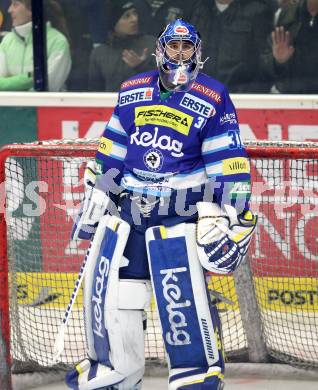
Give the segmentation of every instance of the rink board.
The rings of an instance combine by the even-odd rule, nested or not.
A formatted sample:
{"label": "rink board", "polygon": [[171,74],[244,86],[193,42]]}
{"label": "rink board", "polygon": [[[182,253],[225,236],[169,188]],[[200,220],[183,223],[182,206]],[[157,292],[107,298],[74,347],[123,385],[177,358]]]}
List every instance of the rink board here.
{"label": "rink board", "polygon": [[[297,313],[298,312],[314,312],[318,311],[318,290],[316,278],[286,277],[254,277],[254,283],[259,304],[263,310]],[[23,306],[62,309],[66,307],[72,294],[75,282],[78,276],[78,273],[37,273],[39,272],[25,273],[19,272],[16,276],[17,296],[18,304]],[[209,282],[208,286],[210,290],[215,290],[233,303],[220,302],[218,306],[220,310],[238,310],[239,308],[237,295],[235,291],[234,278],[231,276],[214,276],[209,278]],[[81,288],[75,303],[75,307],[82,307],[83,301],[82,290]]]}

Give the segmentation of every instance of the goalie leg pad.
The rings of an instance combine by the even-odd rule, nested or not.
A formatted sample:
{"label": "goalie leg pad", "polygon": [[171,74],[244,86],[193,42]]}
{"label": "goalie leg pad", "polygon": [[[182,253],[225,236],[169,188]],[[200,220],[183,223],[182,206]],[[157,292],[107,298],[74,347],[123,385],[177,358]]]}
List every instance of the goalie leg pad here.
{"label": "goalie leg pad", "polygon": [[120,267],[127,265],[128,260],[123,257],[123,252],[129,235],[130,227],[126,222],[114,216],[105,215],[99,223],[93,241],[87,265],[87,272],[85,277],[84,302],[85,324],[89,358],[80,363],[67,377],[67,384],[74,389],[88,390],[111,386],[117,389],[124,390],[132,389],[136,383],[140,382],[144,371],[144,350],[143,311],[149,304],[151,296],[151,287],[149,281],[137,280],[120,280],[118,275]]}
{"label": "goalie leg pad", "polygon": [[[146,238],[149,264],[157,307],[160,320],[166,350],[169,357],[169,366],[170,378],[169,389],[177,389],[180,384],[190,383],[194,380],[204,380],[210,367],[221,372],[224,372],[224,363],[221,349],[220,338],[216,336],[220,333],[219,322],[212,319],[212,311],[218,317],[216,308],[211,305],[208,297],[204,274],[197,255],[195,236],[195,225],[183,223],[172,227],[167,227],[162,226],[149,228],[146,233]],[[181,370],[177,376],[175,370]],[[195,376],[200,374],[199,379]],[[177,384],[173,383],[178,380]]]}

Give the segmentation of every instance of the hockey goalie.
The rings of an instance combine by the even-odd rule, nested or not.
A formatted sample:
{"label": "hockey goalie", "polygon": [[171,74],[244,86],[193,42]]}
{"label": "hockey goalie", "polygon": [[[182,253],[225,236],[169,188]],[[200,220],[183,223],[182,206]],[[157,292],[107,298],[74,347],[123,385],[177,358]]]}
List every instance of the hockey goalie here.
{"label": "hockey goalie", "polygon": [[84,180],[87,192],[73,229],[73,239],[92,239],[85,276],[84,297],[85,328],[88,347],[87,358],[66,375],[69,388],[82,390],[103,389],[132,390],[141,389],[145,365],[144,348],[145,312],[153,293],[156,302],[169,369],[168,390],[208,389],[219,390],[224,386],[224,361],[221,326],[216,306],[211,303],[205,280],[205,273],[230,274],[244,261],[258,218],[249,210],[250,187],[250,166],[240,135],[236,111],[224,85],[200,72],[204,64],[201,58],[201,38],[195,27],[182,20],[176,20],[167,26],[157,39],[156,54],[157,70],[137,75],[122,83],[117,104],[101,138],[95,159],[87,164]]}

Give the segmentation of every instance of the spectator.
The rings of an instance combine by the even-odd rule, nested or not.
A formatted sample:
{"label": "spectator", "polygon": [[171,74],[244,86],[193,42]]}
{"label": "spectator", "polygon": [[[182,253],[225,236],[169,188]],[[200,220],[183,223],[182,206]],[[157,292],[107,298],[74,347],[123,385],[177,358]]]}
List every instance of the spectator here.
{"label": "spectator", "polygon": [[144,72],[153,68],[155,63],[151,55],[154,50],[155,42],[155,38],[149,35],[139,34],[139,14],[138,14],[135,1],[119,0],[113,0],[110,4],[109,14],[112,18],[110,21],[111,32],[106,44],[101,45],[93,49],[90,59],[89,74],[89,90],[94,91],[116,91],[120,86],[121,82],[138,72]]}
{"label": "spectator", "polygon": [[[100,8],[101,2],[98,0],[59,0],[63,10],[67,23],[68,29],[70,34],[72,65],[70,73],[67,80],[67,91],[88,91],[88,77],[89,57],[96,39],[96,42],[105,42],[107,36],[100,27],[100,19],[95,19],[96,30],[99,34],[93,36],[93,34],[90,30],[91,21],[95,16],[95,9],[99,14],[104,15],[106,6],[102,8],[102,13]],[[94,16],[84,5],[90,4],[92,7],[98,3],[98,7],[94,8]]]}
{"label": "spectator", "polygon": [[197,3],[192,0],[148,0],[152,10],[152,18],[148,18],[148,32],[156,36],[164,29],[166,25],[170,23],[179,18],[183,19],[191,23],[198,25],[202,28],[200,25],[200,16],[197,11]]}
{"label": "spectator", "polygon": [[9,15],[7,11],[9,7],[10,3],[10,0],[1,0],[0,3],[0,41],[3,37],[3,36],[7,34],[10,30],[11,26],[10,19]]}
{"label": "spectator", "polygon": [[154,16],[159,8],[165,3],[169,0],[146,0],[150,6],[152,11],[151,10],[151,15]]}
{"label": "spectator", "polygon": [[[33,86],[33,58],[32,21],[31,0],[12,0],[8,10],[12,20],[12,31],[5,36],[0,45],[0,91],[23,91],[32,90]],[[65,24],[59,12],[58,16],[55,11],[60,11],[59,5],[53,0],[49,0],[48,16],[48,20],[53,19],[53,14],[57,16],[54,21],[48,21],[46,25],[47,43],[47,54],[49,91],[58,91],[62,90],[70,70],[71,66],[71,61],[69,44],[65,35],[52,26],[59,21],[59,28],[65,28]]]}
{"label": "spectator", "polygon": [[261,53],[265,50],[267,39],[273,25],[273,5],[267,0],[199,0],[196,4],[196,12],[198,20],[191,19],[202,35],[202,39],[205,44],[203,48],[203,58],[210,57],[203,67],[205,72],[228,86],[230,93],[268,93],[272,82],[261,73]]}
{"label": "spectator", "polygon": [[275,81],[275,88],[272,92],[286,93],[311,94],[318,93],[318,80],[317,76],[318,62],[318,0],[301,0],[297,1],[290,1],[282,7],[277,19],[275,28],[271,35],[272,40],[267,54],[265,54],[265,68],[266,72],[274,77]]}
{"label": "spectator", "polygon": [[283,9],[291,3],[296,3],[300,0],[276,0],[276,8],[273,10],[275,11],[274,16],[274,26],[278,25],[277,24],[278,19],[280,14]]}
{"label": "spectator", "polygon": [[100,44],[104,43],[107,37],[108,27],[104,20],[104,13],[107,6],[105,0],[79,0],[79,3],[82,10],[87,16],[88,27],[91,37],[94,46],[98,46]]}
{"label": "spectator", "polygon": [[156,36],[162,31],[167,24],[179,18],[190,21],[190,14],[185,12],[186,8],[191,8],[195,7],[195,2],[187,0],[167,0],[163,1],[153,0],[148,0],[151,7],[153,11],[152,18],[148,19],[150,21],[148,31]]}

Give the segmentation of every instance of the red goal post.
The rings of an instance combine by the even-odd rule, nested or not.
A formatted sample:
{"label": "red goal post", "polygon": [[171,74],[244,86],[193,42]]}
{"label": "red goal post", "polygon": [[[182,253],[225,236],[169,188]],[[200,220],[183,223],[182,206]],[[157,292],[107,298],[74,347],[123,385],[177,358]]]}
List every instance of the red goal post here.
{"label": "red goal post", "polygon": [[[229,361],[243,360],[262,361],[269,357],[278,361],[310,367],[318,367],[317,319],[318,315],[318,143],[253,141],[245,143],[252,165],[253,188],[252,207],[259,215],[259,227],[249,254],[249,259],[237,275],[221,276],[209,275],[209,287],[213,302],[218,305],[222,321],[225,352]],[[83,140],[40,141],[30,144],[16,144],[3,147],[0,152],[0,233],[1,237],[0,256],[0,317],[1,323],[0,346],[0,386],[2,390],[10,389],[10,366],[16,372],[23,372],[26,368],[35,370],[51,367],[54,340],[70,296],[85,250],[85,243],[70,242],[70,231],[74,214],[83,194],[81,179],[86,161],[94,157],[98,140]],[[66,348],[58,367],[63,368],[70,366],[85,356],[85,343],[80,295],[66,334]],[[148,314],[148,333],[146,339],[146,356],[148,360],[164,362],[164,352],[157,318],[153,304]]]}

